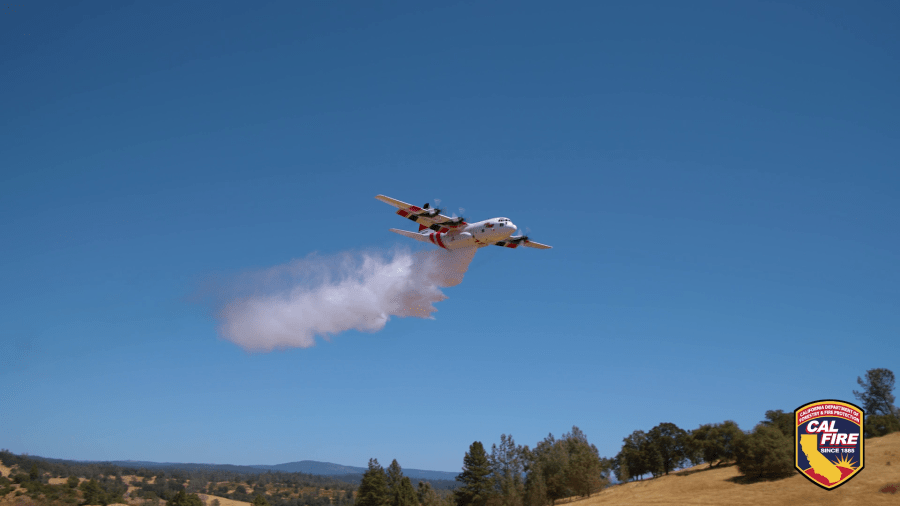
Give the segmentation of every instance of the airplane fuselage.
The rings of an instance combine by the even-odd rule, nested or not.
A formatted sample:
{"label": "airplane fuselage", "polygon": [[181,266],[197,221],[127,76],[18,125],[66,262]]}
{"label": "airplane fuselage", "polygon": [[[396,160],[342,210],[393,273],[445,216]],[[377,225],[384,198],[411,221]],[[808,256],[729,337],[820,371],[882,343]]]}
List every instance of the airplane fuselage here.
{"label": "airplane fuselage", "polygon": [[449,250],[470,247],[481,247],[490,245],[508,238],[518,229],[509,219],[500,217],[473,223],[467,223],[465,227],[445,232],[422,233],[427,236],[429,241],[438,246]]}
{"label": "airplane fuselage", "polygon": [[532,241],[526,235],[512,236],[518,229],[508,218],[500,217],[468,224],[462,217],[449,217],[441,214],[440,209],[431,209],[427,203],[422,208],[382,195],[378,195],[374,198],[397,208],[396,214],[418,224],[420,231],[416,232],[391,228],[390,231],[422,242],[430,242],[436,246],[450,250],[470,248],[478,248],[489,245],[493,245],[515,249],[519,246],[541,249],[551,249],[551,246]]}

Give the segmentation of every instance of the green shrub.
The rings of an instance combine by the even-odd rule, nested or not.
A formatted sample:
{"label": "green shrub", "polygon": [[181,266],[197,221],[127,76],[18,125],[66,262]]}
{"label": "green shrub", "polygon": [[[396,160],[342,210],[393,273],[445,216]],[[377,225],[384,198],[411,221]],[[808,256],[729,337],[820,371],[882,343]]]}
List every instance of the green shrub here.
{"label": "green shrub", "polygon": [[743,475],[751,479],[773,479],[786,477],[792,475],[794,470],[793,449],[793,441],[784,436],[781,430],[775,426],[759,424],[748,437],[740,438],[736,443],[735,452],[738,468]]}
{"label": "green shrub", "polygon": [[895,432],[900,431],[900,420],[897,416],[891,415],[875,415],[866,417],[864,427],[865,437],[880,437]]}

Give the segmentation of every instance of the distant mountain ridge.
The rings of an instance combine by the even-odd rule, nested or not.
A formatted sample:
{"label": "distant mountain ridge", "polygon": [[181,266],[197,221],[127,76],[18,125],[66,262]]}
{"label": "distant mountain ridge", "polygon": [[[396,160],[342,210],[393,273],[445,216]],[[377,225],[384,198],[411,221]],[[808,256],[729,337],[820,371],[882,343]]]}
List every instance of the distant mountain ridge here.
{"label": "distant mountain ridge", "polygon": [[[362,474],[369,468],[361,467],[346,466],[332,463],[307,460],[275,465],[257,465],[249,466],[258,469],[288,472],[300,472],[308,474],[334,476],[348,474]],[[413,479],[454,480],[459,473],[425,470],[403,468],[403,474]]]}
{"label": "distant mountain ridge", "polygon": [[[307,460],[271,465],[243,465],[188,463],[163,463],[147,461],[126,461],[90,461],[98,463],[107,463],[123,467],[153,469],[218,470],[246,474],[252,474],[269,471],[276,471],[288,473],[298,472],[313,475],[330,476],[361,475],[368,469],[364,467],[345,466],[333,463]],[[413,479],[426,480],[455,480],[458,473],[403,468],[403,474]],[[53,461],[58,459],[45,458],[45,460]]]}

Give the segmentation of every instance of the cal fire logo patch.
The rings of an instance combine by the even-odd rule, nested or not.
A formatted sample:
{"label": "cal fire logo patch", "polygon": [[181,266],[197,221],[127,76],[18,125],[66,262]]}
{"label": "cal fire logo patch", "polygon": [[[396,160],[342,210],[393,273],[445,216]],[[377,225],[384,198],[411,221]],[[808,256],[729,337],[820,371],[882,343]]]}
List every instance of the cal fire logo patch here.
{"label": "cal fire logo patch", "polygon": [[864,468],[864,444],[863,435],[864,413],[860,408],[848,402],[833,400],[821,400],[801,406],[794,411],[795,429],[795,468],[808,479],[824,489],[831,490],[845,483],[858,474]]}

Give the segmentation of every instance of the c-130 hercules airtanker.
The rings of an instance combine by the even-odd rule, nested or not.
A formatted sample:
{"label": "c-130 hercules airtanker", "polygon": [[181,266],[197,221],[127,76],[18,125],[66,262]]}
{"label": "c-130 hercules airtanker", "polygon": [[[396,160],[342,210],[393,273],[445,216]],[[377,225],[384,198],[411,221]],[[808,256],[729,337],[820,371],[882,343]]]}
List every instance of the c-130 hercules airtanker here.
{"label": "c-130 hercules airtanker", "polygon": [[509,219],[504,217],[494,218],[470,224],[460,217],[453,218],[442,215],[442,209],[432,208],[426,203],[422,208],[382,195],[376,195],[376,199],[398,208],[397,214],[419,224],[419,232],[406,231],[393,228],[389,231],[424,242],[429,242],[444,249],[451,250],[466,248],[478,248],[491,245],[513,248],[520,246],[550,250],[551,246],[531,241],[526,235],[512,236],[518,229]]}

